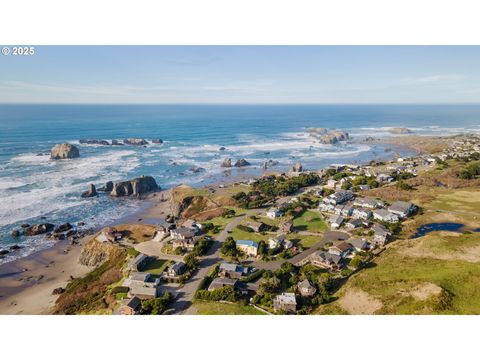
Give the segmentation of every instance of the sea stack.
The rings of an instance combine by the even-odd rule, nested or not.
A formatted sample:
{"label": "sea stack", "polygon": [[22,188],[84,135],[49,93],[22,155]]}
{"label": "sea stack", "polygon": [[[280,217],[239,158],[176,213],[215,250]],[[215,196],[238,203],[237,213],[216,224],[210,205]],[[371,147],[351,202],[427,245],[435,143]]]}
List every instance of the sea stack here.
{"label": "sea stack", "polygon": [[222,167],[232,167],[232,160],[229,158],[225,158],[222,163],[221,166]]}
{"label": "sea stack", "polygon": [[237,160],[236,164],[235,162],[235,167],[242,167],[251,165],[248,161],[242,158],[242,159]]}
{"label": "sea stack", "polygon": [[137,196],[151,192],[156,191],[161,189],[157,184],[154,178],[150,176],[143,176],[131,180],[115,183],[111,192],[110,195],[114,197],[131,196]]}
{"label": "sea stack", "polygon": [[81,197],[84,198],[86,198],[98,196],[98,194],[94,185],[92,184],[90,184],[89,187],[89,189],[83,193],[82,193]]}
{"label": "sea stack", "polygon": [[80,156],[79,150],[76,146],[66,143],[64,144],[56,144],[51,150],[51,159],[57,160],[60,159],[71,159],[76,158]]}

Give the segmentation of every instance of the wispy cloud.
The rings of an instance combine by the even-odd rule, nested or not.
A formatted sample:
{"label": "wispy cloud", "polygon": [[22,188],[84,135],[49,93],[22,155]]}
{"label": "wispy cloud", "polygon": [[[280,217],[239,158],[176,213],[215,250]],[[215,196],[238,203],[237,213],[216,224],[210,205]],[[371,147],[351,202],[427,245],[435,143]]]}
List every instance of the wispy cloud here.
{"label": "wispy cloud", "polygon": [[423,84],[437,83],[446,82],[453,82],[460,81],[466,78],[465,77],[465,76],[461,74],[434,74],[436,75],[432,75],[410,78],[404,79],[404,82],[410,83]]}

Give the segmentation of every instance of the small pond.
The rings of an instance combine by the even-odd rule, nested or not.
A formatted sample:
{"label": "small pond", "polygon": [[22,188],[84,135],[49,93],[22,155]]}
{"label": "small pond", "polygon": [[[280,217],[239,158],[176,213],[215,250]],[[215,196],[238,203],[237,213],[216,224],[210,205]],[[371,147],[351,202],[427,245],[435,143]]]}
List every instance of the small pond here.
{"label": "small pond", "polygon": [[[445,222],[443,223],[432,223],[423,225],[417,228],[414,238],[417,238],[425,235],[433,231],[443,231],[460,232],[460,233],[464,231],[465,225],[460,223],[451,223]],[[477,231],[480,229],[477,229],[473,231]]]}

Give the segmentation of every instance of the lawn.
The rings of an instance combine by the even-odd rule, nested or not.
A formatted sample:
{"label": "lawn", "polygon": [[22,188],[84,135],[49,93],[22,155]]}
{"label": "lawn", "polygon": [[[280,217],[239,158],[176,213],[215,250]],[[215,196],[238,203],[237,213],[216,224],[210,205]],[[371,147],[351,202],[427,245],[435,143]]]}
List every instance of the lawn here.
{"label": "lawn", "polygon": [[265,234],[244,231],[237,228],[234,228],[230,234],[228,235],[232,237],[233,237],[234,240],[252,240],[256,242],[258,242],[262,240],[266,241],[276,235],[275,233],[263,233]]}
{"label": "lawn", "polygon": [[148,262],[142,271],[150,273],[152,275],[159,275],[166,270],[166,268],[172,263],[170,262],[171,261],[154,258],[150,258]]}
{"label": "lawn", "polygon": [[319,213],[311,210],[306,210],[298,217],[293,220],[294,228],[300,231],[318,232],[322,232],[328,230],[328,226],[321,218]]}
{"label": "lawn", "polygon": [[[340,298],[346,295],[347,290],[354,291],[362,290],[374,299],[381,302],[381,308],[375,313],[386,314],[480,314],[480,255],[478,251],[480,243],[480,235],[476,234],[451,236],[441,233],[414,240],[397,242],[375,260],[375,266],[368,268],[353,276],[347,283],[336,295]],[[320,313],[332,313],[339,309],[339,300],[320,308]],[[437,293],[429,293],[419,289],[428,289],[429,286],[438,289]],[[464,261],[467,253],[469,256],[468,261]]]}
{"label": "lawn", "polygon": [[307,249],[323,239],[323,238],[319,233],[319,236],[311,235],[301,235],[294,233],[292,233],[287,235],[287,239],[300,244],[304,249]]}
{"label": "lawn", "polygon": [[197,315],[267,315],[251,306],[246,305],[225,303],[215,302],[199,301],[195,301],[193,305],[197,310]]}

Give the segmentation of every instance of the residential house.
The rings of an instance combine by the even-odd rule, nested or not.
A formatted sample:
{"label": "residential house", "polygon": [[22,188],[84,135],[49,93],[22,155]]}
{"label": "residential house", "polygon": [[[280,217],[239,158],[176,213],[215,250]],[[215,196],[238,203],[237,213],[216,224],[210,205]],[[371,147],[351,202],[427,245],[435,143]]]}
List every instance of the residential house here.
{"label": "residential house", "polygon": [[324,186],[330,189],[336,189],[337,185],[338,185],[338,181],[333,179],[329,179],[327,182],[327,184],[328,185]]}
{"label": "residential house", "polygon": [[364,239],[352,238],[354,239],[350,239],[346,240],[354,249],[356,251],[365,251],[369,249],[369,243]]}
{"label": "residential house", "polygon": [[176,277],[181,275],[185,272],[186,268],[186,267],[185,263],[181,262],[176,262],[169,267],[167,271],[167,275],[170,277]]}
{"label": "residential house", "polygon": [[384,209],[377,209],[373,211],[373,215],[374,219],[385,222],[392,223],[397,223],[399,220],[398,216]]}
{"label": "residential house", "polygon": [[223,287],[231,287],[235,290],[238,284],[238,280],[229,278],[228,278],[219,277],[214,279],[211,283],[208,288],[208,291],[213,291],[219,289]]}
{"label": "residential house", "polygon": [[279,226],[279,231],[283,233],[290,233],[293,229],[293,221],[291,220],[287,220],[282,222],[281,222]]}
{"label": "residential house", "polygon": [[222,263],[221,265],[220,263],[218,274],[220,277],[224,277],[236,279],[242,278],[244,276],[248,275],[249,271],[249,268],[235,264],[229,263]]}
{"label": "residential house", "polygon": [[344,225],[346,229],[351,230],[358,228],[362,226],[362,221],[359,219],[351,219]]}
{"label": "residential house", "polygon": [[170,231],[167,226],[163,225],[158,225],[160,226],[157,226],[155,234],[152,240],[152,241],[157,242],[159,242],[166,238],[170,233]]}
{"label": "residential house", "polygon": [[275,219],[282,216],[284,214],[279,209],[275,208],[270,208],[266,213],[266,217],[270,218],[271,219]]}
{"label": "residential house", "polygon": [[247,275],[250,271],[247,266],[242,266],[235,264],[226,263],[222,263],[218,269],[218,276],[223,277],[227,277],[233,279],[239,279]]}
{"label": "residential house", "polygon": [[296,298],[294,293],[283,293],[280,295],[278,295],[274,298],[273,303],[275,311],[279,311],[281,310],[287,312],[287,313],[296,311]]}
{"label": "residential house", "polygon": [[159,285],[160,279],[152,277],[149,273],[136,272],[131,274],[130,274],[129,278],[125,281],[125,285],[129,287],[129,296],[136,296],[142,299],[156,298],[158,295]]}
{"label": "residential house", "polygon": [[339,190],[329,196],[328,198],[328,202],[334,205],[342,204],[353,199],[355,197],[354,196],[353,192],[346,190]]}
{"label": "residential house", "polygon": [[340,270],[343,266],[343,262],[340,256],[323,251],[318,251],[310,255],[309,259],[311,264],[317,266],[329,269],[330,270]]}
{"label": "residential house", "polygon": [[372,211],[369,210],[364,208],[354,208],[352,212],[352,217],[356,219],[368,220],[372,215]]}
{"label": "residential house", "polygon": [[304,280],[298,284],[297,288],[302,297],[310,297],[315,295],[317,291],[316,287],[312,285],[308,279],[306,279]]}
{"label": "residential house", "polygon": [[246,226],[251,229],[256,233],[264,231],[266,229],[266,225],[264,223],[255,221],[251,221],[246,223]]}
{"label": "residential house", "polygon": [[103,242],[114,242],[118,241],[122,239],[123,235],[122,233],[116,230],[116,228],[112,227],[105,227],[96,238],[98,241]]}
{"label": "residential house", "polygon": [[289,249],[290,249],[294,246],[293,242],[289,240],[285,240],[283,244],[283,247],[288,250]]}
{"label": "residential house", "polygon": [[251,240],[237,240],[236,243],[236,248],[241,251],[245,252],[248,256],[257,256],[258,250],[258,244],[255,242]]}
{"label": "residential house", "polygon": [[340,216],[341,215],[347,217],[351,216],[353,212],[353,210],[352,206],[348,205],[345,205],[341,210]]}
{"label": "residential house", "polygon": [[134,315],[138,314],[141,310],[141,299],[136,296],[131,297],[133,298],[127,298],[123,300],[119,309],[120,314],[123,315]]}
{"label": "residential house", "polygon": [[401,201],[395,201],[388,209],[388,211],[396,215],[401,218],[404,218],[409,216],[415,212],[417,208],[415,205],[409,202]]}
{"label": "residential house", "polygon": [[381,173],[383,174],[379,174],[376,178],[377,181],[381,183],[383,182],[387,182],[388,183],[393,181],[394,179],[393,177],[387,174]]}
{"label": "residential house", "polygon": [[175,249],[180,248],[184,250],[185,251],[192,251],[197,241],[195,237],[184,238],[179,238],[173,239],[171,242],[174,250]]}
{"label": "residential house", "polygon": [[280,234],[273,238],[268,239],[268,243],[269,249],[276,249],[280,248],[283,244],[286,238],[287,237],[283,234]]}
{"label": "residential house", "polygon": [[353,203],[354,207],[355,206],[372,209],[381,208],[385,205],[383,201],[371,198],[366,197],[364,198],[356,198]]}
{"label": "residential house", "polygon": [[350,243],[343,241],[337,243],[330,247],[329,246],[328,252],[331,254],[337,255],[343,258],[349,255],[354,249],[354,248]]}
{"label": "residential house", "polygon": [[329,203],[320,203],[319,208],[320,211],[325,212],[333,213],[335,210],[336,206]]}
{"label": "residential house", "polygon": [[178,228],[170,230],[170,236],[174,239],[183,240],[192,239],[195,235],[194,231],[191,229],[182,226]]}
{"label": "residential house", "polygon": [[182,227],[191,230],[195,235],[199,232],[201,228],[201,224],[197,224],[197,223],[195,220],[191,219],[187,219],[187,220],[183,222]]}
{"label": "residential house", "polygon": [[334,215],[329,218],[329,222],[330,222],[331,229],[336,229],[340,228],[342,224],[343,224],[345,220],[343,217]]}
{"label": "residential house", "polygon": [[374,237],[373,239],[375,243],[381,245],[385,245],[391,238],[392,234],[384,225],[376,223],[377,224],[374,224],[372,228],[374,231]]}
{"label": "residential house", "polygon": [[142,253],[141,253],[138,255],[133,259],[129,262],[129,266],[130,270],[135,271],[137,272],[142,270],[145,266],[149,260],[149,257],[146,255]]}

